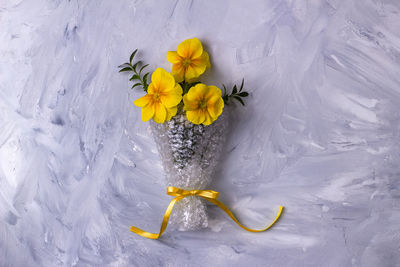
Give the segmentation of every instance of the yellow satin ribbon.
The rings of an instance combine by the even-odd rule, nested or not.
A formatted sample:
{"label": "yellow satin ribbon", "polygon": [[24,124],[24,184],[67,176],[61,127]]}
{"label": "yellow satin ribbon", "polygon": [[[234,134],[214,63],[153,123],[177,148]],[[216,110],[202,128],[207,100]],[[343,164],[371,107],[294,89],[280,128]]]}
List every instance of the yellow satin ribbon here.
{"label": "yellow satin ribbon", "polygon": [[160,232],[157,234],[144,231],[134,226],[131,226],[130,231],[131,231],[143,237],[154,239],[158,239],[163,233],[167,227],[170,215],[176,202],[177,202],[188,196],[197,196],[201,197],[218,206],[224,211],[242,228],[250,232],[261,232],[265,231],[273,226],[277,221],[280,217],[284,208],[284,207],[280,205],[278,213],[273,222],[268,226],[263,229],[257,230],[251,229],[246,227],[240,223],[229,209],[221,202],[217,199],[219,194],[220,193],[212,190],[186,190],[170,186],[167,189],[167,194],[176,197],[172,199],[166,211],[161,225]]}

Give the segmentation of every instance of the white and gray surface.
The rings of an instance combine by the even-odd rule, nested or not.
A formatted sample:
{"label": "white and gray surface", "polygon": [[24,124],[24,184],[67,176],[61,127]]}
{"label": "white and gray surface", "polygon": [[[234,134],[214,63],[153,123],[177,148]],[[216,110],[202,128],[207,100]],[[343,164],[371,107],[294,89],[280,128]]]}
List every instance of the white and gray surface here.
{"label": "white and gray surface", "polygon": [[[400,21],[400,1],[388,0],[186,1],[2,0],[0,7],[0,266],[383,266],[399,266],[400,262]],[[232,111],[233,123],[223,159],[212,186],[246,225],[257,227],[271,221],[281,203],[287,210],[278,225],[268,232],[255,234],[240,229],[217,208],[209,206],[210,228],[197,232],[180,232],[169,229],[160,241],[146,239],[128,232],[131,224],[156,233],[170,197],[166,195],[160,159],[146,123],[140,122],[140,110],[132,105],[139,92],[129,90],[128,76],[117,73],[117,66],[125,61],[134,48],[140,48],[140,56],[154,67],[171,68],[165,57],[167,50],[173,50],[181,40],[196,36],[203,41],[211,56],[213,68],[202,80],[209,84],[238,83],[244,76],[251,95],[245,108],[237,107]]]}

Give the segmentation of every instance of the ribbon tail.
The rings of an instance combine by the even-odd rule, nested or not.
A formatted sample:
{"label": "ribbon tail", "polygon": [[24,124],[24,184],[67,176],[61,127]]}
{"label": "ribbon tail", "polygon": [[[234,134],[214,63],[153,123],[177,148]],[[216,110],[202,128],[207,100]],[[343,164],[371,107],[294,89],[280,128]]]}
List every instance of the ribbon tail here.
{"label": "ribbon tail", "polygon": [[270,228],[277,222],[281,215],[283,211],[284,207],[282,206],[279,207],[279,210],[277,215],[272,223],[266,227],[262,229],[256,230],[258,229],[252,229],[248,228],[240,223],[234,215],[229,209],[227,206],[217,199],[212,199],[206,198],[207,200],[216,205],[220,208],[235,222],[242,228],[250,232],[262,232],[267,230]]}
{"label": "ribbon tail", "polygon": [[151,233],[140,229],[134,226],[131,226],[130,231],[144,237],[152,239],[158,239],[163,233],[166,230],[171,213],[176,202],[177,202],[183,198],[184,197],[177,197],[173,199],[172,199],[165,212],[161,226],[160,231],[158,234],[154,233]]}

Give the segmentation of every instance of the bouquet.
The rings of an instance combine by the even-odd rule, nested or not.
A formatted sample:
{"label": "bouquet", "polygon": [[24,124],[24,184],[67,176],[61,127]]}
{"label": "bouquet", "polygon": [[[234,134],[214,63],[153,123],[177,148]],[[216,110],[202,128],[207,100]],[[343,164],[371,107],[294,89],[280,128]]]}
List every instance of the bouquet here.
{"label": "bouquet", "polygon": [[222,151],[228,125],[226,106],[232,101],[236,101],[244,105],[244,98],[248,96],[248,92],[244,91],[244,78],[240,86],[235,85],[229,93],[224,84],[223,91],[218,86],[202,84],[198,79],[211,66],[208,53],[204,49],[199,39],[193,38],[184,41],[178,45],[177,51],[167,51],[167,60],[173,65],[170,73],[161,68],[156,68],[152,74],[150,84],[148,78],[150,73],[143,71],[149,66],[139,61],[134,61],[137,50],[132,53],[128,62],[121,65],[121,72],[128,72],[133,73],[129,80],[133,82],[132,88],[143,88],[145,95],[135,100],[134,104],[141,108],[141,118],[144,122],[151,120],[150,126],[159,151],[166,176],[167,194],[175,197],[168,207],[158,234],[149,233],[136,227],[132,226],[131,231],[148,238],[157,239],[165,231],[171,215],[171,222],[181,230],[194,230],[207,227],[208,223],[205,202],[207,200],[223,209],[238,225],[249,231],[255,232],[264,231],[271,227],[279,218],[283,209],[281,205],[277,216],[271,225],[261,230],[255,230],[247,228],[240,223],[223,203],[218,200],[218,192],[206,189],[210,183]]}

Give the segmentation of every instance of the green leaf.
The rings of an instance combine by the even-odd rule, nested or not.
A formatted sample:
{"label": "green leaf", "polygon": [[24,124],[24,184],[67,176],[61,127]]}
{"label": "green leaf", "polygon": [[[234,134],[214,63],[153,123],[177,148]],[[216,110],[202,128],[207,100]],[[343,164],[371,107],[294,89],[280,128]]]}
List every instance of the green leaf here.
{"label": "green leaf", "polygon": [[150,73],[146,73],[143,77],[143,79],[142,79],[144,84],[147,84],[147,78],[149,74]]}
{"label": "green leaf", "polygon": [[139,75],[143,70],[143,69],[147,67],[148,65],[149,67],[149,64],[145,64],[147,65],[142,66],[139,71]]}
{"label": "green leaf", "polygon": [[228,104],[228,97],[229,96],[225,95],[222,97],[225,104]]}
{"label": "green leaf", "polygon": [[120,68],[131,66],[130,65],[129,63],[124,63],[120,65],[117,67]]}
{"label": "green leaf", "polygon": [[130,79],[130,81],[135,80],[140,80],[140,77],[136,74],[134,74]]}
{"label": "green leaf", "polygon": [[246,97],[250,94],[247,92],[242,92],[236,95],[238,95],[238,96],[242,97]]}
{"label": "green leaf", "polygon": [[126,68],[122,68],[119,72],[121,72],[132,71],[131,67],[124,67]]}
{"label": "green leaf", "polygon": [[226,96],[226,86],[223,84],[222,84],[224,91],[223,95]]}
{"label": "green leaf", "polygon": [[137,62],[133,65],[133,68],[136,72],[136,67],[143,62],[139,61]]}
{"label": "green leaf", "polygon": [[130,57],[130,62],[132,65],[132,61],[134,57],[138,50],[137,48],[136,50],[134,50]]}
{"label": "green leaf", "polygon": [[134,84],[131,88],[132,89],[137,86],[140,86],[141,84],[142,83],[138,83]]}
{"label": "green leaf", "polygon": [[233,96],[236,100],[240,102],[244,107],[245,105],[243,101],[240,97],[236,96]]}
{"label": "green leaf", "polygon": [[243,77],[242,81],[239,92],[241,92],[243,88],[244,84],[244,79]]}
{"label": "green leaf", "polygon": [[237,88],[235,84],[232,91],[232,94],[236,94],[237,92]]}

